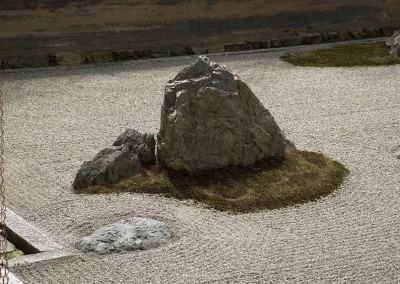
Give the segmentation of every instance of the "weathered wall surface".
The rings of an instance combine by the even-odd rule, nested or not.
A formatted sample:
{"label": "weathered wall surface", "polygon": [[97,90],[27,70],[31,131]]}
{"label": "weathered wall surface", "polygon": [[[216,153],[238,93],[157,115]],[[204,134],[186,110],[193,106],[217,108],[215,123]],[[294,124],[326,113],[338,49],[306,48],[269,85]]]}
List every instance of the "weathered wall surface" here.
{"label": "weathered wall surface", "polygon": [[119,48],[134,48],[175,45],[186,43],[213,41],[232,41],[236,38],[247,38],[293,30],[316,31],[329,27],[334,28],[342,26],[353,27],[364,27],[381,25],[387,22],[400,20],[400,5],[398,0],[321,0],[317,1],[309,0],[236,0],[232,1],[224,0],[149,0],[145,1],[135,0],[89,0],[85,1],[69,0],[0,0],[0,53],[29,49],[33,52],[60,50],[103,50]]}
{"label": "weathered wall surface", "polygon": [[[146,1],[128,0],[111,1],[103,0],[78,1],[74,0],[44,0],[38,1],[16,0],[1,0],[0,7],[1,31],[3,35],[58,33],[90,32],[101,31],[156,30],[174,28],[178,34],[190,35],[238,31],[249,29],[268,29],[293,28],[316,24],[340,24],[348,22],[384,20],[387,12],[387,2],[382,0],[344,0],[340,1],[332,0],[314,1],[302,0],[269,0],[265,1],[257,0],[244,1],[210,0],[197,1],[183,0],[150,0]],[[389,1],[394,8],[389,11],[395,16],[399,7],[398,1]]]}
{"label": "weathered wall surface", "polygon": [[387,16],[387,18],[390,19],[398,20],[400,17],[400,1],[398,0],[387,0],[386,2],[387,12],[386,10]]}

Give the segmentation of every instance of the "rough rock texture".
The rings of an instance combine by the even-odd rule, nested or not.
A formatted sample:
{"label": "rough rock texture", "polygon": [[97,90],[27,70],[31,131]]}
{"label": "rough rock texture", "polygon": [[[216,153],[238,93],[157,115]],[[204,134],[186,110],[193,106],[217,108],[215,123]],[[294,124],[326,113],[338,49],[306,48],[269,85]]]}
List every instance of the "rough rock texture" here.
{"label": "rough rock texture", "polygon": [[142,165],[150,164],[154,164],[156,159],[155,151],[155,147],[156,143],[155,141],[154,134],[146,133],[142,134],[133,129],[128,129],[121,134],[113,144],[113,146],[119,146],[124,145],[128,147],[133,153],[137,154]]}
{"label": "rough rock texture", "polygon": [[92,161],[85,161],[79,170],[73,183],[73,188],[77,190],[86,188],[91,185],[104,185],[113,184],[140,172],[142,169],[138,156],[131,151],[127,146],[113,146],[104,149],[97,154]]}
{"label": "rough rock texture", "polygon": [[284,137],[280,129],[269,111],[265,109],[247,85],[237,76],[231,73],[226,67],[212,62],[207,57],[199,57],[196,63],[187,67],[166,85],[161,117],[161,126],[158,138],[158,157],[160,162],[175,170],[182,170],[193,171],[219,168],[230,165],[236,165],[249,166],[260,160],[270,157],[283,157],[286,148],[290,143]]}
{"label": "rough rock texture", "polygon": [[389,54],[393,56],[400,56],[400,30],[396,30],[390,38],[386,40],[386,45],[390,47],[391,47]]}
{"label": "rough rock texture", "polygon": [[301,44],[317,44],[322,43],[322,35],[319,33],[299,33],[299,35],[301,38]]}
{"label": "rough rock texture", "polygon": [[112,146],[104,149],[97,154],[92,161],[85,161],[79,170],[73,183],[73,188],[77,190],[86,188],[92,185],[103,185],[114,184],[125,178],[135,175],[143,170],[142,165],[154,164],[156,159],[155,152],[155,141],[154,134],[150,134],[146,133],[142,134],[133,129],[126,129],[117,139]]}
{"label": "rough rock texture", "polygon": [[62,65],[60,66],[71,65],[82,64],[85,60],[85,56],[82,55],[82,54],[67,52],[63,52],[55,54],[54,59],[56,65]]}
{"label": "rough rock texture", "polygon": [[105,254],[113,252],[140,250],[145,250],[157,247],[168,242],[172,238],[173,234],[170,228],[165,223],[151,219],[134,217],[129,219],[105,226],[95,231],[92,235],[82,238],[76,246],[79,249],[85,252],[93,251],[99,254]]}
{"label": "rough rock texture", "polygon": [[286,36],[281,38],[280,41],[281,45],[286,47],[287,46],[294,46],[301,45],[302,41],[302,38],[300,36],[294,35],[292,36]]}
{"label": "rough rock texture", "polygon": [[101,62],[109,62],[113,60],[113,54],[110,50],[110,52],[97,52],[89,53],[86,57],[86,59],[90,62],[96,63]]}

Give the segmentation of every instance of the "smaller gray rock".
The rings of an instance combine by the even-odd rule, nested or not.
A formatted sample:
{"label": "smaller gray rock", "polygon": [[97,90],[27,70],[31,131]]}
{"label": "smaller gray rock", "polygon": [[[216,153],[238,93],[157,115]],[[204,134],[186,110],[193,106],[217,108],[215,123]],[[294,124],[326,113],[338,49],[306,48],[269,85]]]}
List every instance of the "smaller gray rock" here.
{"label": "smaller gray rock", "polygon": [[157,247],[168,242],[172,238],[173,233],[169,227],[164,223],[156,220],[134,217],[129,219],[125,220],[105,226],[95,231],[89,236],[82,238],[76,246],[80,250],[84,252],[94,252],[100,254],[106,254],[116,252],[138,250],[145,250]]}
{"label": "smaller gray rock", "polygon": [[138,59],[138,55],[132,50],[120,50],[118,51],[114,51],[113,56],[114,60],[118,61],[123,60],[125,60]]}
{"label": "smaller gray rock", "polygon": [[281,41],[279,39],[275,38],[273,39],[271,39],[271,46],[274,47],[280,47],[281,45]]}
{"label": "smaller gray rock", "polygon": [[337,41],[339,40],[339,36],[338,32],[334,31],[335,32],[328,32],[327,35],[328,41],[335,42],[333,41]]}
{"label": "smaller gray rock", "polygon": [[338,32],[338,40],[341,41],[345,41],[350,39],[351,38],[350,34],[348,30],[341,30],[339,31]]}
{"label": "smaller gray rock", "polygon": [[396,30],[390,38],[386,40],[386,45],[390,47],[391,48],[389,52],[389,54],[396,57],[400,56],[400,30]]}
{"label": "smaller gray rock", "polygon": [[18,56],[11,56],[13,57],[8,57],[6,60],[6,66],[9,68],[20,68],[24,67],[24,59],[22,57]]}
{"label": "smaller gray rock", "polygon": [[355,39],[361,39],[366,37],[367,35],[364,29],[350,29],[348,32],[351,37]]}
{"label": "smaller gray rock", "polygon": [[134,175],[143,170],[139,160],[138,156],[131,152],[127,146],[114,146],[112,147],[106,148],[101,151],[94,157],[92,161],[85,161],[79,170],[73,183],[73,188],[77,190],[86,188],[92,185],[107,185],[116,183],[123,179]]}
{"label": "smaller gray rock", "polygon": [[387,36],[392,36],[393,34],[396,30],[396,28],[392,26],[385,26],[387,27],[382,27],[381,26],[380,31],[384,36],[389,37]]}
{"label": "smaller gray rock", "polygon": [[86,57],[87,61],[92,63],[109,62],[113,61],[113,53],[111,52],[92,52],[94,53],[89,53]]}
{"label": "smaller gray rock", "polygon": [[84,63],[85,59],[85,56],[79,53],[63,52],[61,52],[56,54],[55,53],[54,60],[56,64],[57,65],[64,66],[81,64]]}
{"label": "smaller gray rock", "polygon": [[153,48],[155,49],[151,49],[150,53],[150,57],[153,58],[170,57],[171,55],[171,54],[170,50],[166,49],[158,48]]}
{"label": "smaller gray rock", "polygon": [[271,48],[272,44],[272,41],[270,40],[264,40],[266,41],[262,41],[262,48]]}
{"label": "smaller gray rock", "polygon": [[243,51],[248,50],[248,44],[245,42],[241,42],[243,43],[237,43],[224,45],[224,51],[227,52]]}
{"label": "smaller gray rock", "polygon": [[380,33],[379,35],[379,29],[373,28],[365,28],[364,30],[367,37],[379,37]]}
{"label": "smaller gray rock", "polygon": [[301,43],[304,44],[317,44],[322,43],[322,35],[319,33],[299,33],[299,35],[301,38]]}
{"label": "smaller gray rock", "polygon": [[141,165],[154,164],[156,160],[155,149],[156,142],[153,134],[146,133],[142,134],[137,131],[133,129],[128,129],[121,134],[113,144],[113,146],[121,146],[123,145],[128,147],[134,154],[138,155]]}
{"label": "smaller gray rock", "polygon": [[295,35],[291,36],[286,36],[281,38],[280,41],[281,45],[285,47],[290,46],[297,46],[302,44],[302,38],[300,36],[296,36]]}
{"label": "smaller gray rock", "polygon": [[[248,42],[248,45],[252,47],[254,49],[259,49],[263,48],[263,42],[259,41],[251,41],[253,42]],[[249,48],[250,50],[250,47]]]}

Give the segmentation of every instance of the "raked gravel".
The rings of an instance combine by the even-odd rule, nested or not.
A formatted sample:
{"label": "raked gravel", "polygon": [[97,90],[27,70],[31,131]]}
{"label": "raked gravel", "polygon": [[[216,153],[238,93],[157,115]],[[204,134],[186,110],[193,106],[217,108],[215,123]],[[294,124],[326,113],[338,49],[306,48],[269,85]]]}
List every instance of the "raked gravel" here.
{"label": "raked gravel", "polygon": [[[194,56],[69,67],[53,67],[45,69],[28,69],[2,72],[5,107],[5,175],[8,206],[64,246],[73,250],[74,254],[68,258],[14,267],[12,272],[26,283],[38,284],[73,283],[332,283],[400,283],[400,160],[394,156],[400,148],[400,66],[361,68],[305,68],[292,66],[278,59],[287,49],[249,53],[210,55],[211,60],[226,65],[243,79],[271,112],[288,137],[301,149],[322,152],[347,166],[351,174],[335,193],[316,201],[292,207],[252,214],[232,215],[211,210],[192,203],[145,194],[75,195],[70,187],[75,174],[83,161],[90,159],[102,148],[110,144],[128,127],[143,132],[158,131],[164,84],[181,69],[194,61]],[[107,224],[134,216],[157,219],[170,225],[176,236],[171,243],[152,250],[99,256],[92,253],[84,254],[73,248],[80,238]]]}

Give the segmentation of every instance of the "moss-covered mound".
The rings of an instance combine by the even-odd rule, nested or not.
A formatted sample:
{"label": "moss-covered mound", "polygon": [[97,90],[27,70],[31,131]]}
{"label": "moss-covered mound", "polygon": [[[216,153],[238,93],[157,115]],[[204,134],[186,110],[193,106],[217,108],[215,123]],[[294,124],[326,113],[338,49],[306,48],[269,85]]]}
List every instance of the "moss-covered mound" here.
{"label": "moss-covered mound", "polygon": [[281,57],[282,60],[297,66],[322,67],[342,67],[365,66],[377,66],[398,64],[400,63],[400,59],[389,55],[389,47],[382,42],[375,42],[373,43],[354,44],[337,46],[330,48],[326,48],[317,50],[298,53],[289,53]]}
{"label": "moss-covered mound", "polygon": [[159,165],[151,167],[139,174],[129,179],[124,180],[118,184],[106,187],[100,186],[92,186],[79,193],[102,193],[125,192],[136,192],[154,194],[159,194],[180,199],[191,199],[202,202],[207,206],[220,210],[238,212],[252,212],[264,209],[272,209],[305,202],[327,195],[337,189],[349,171],[344,166],[318,153],[296,150],[287,154],[283,161],[270,161],[258,164],[250,168],[238,167],[229,167],[218,170],[193,173],[173,171]]}

